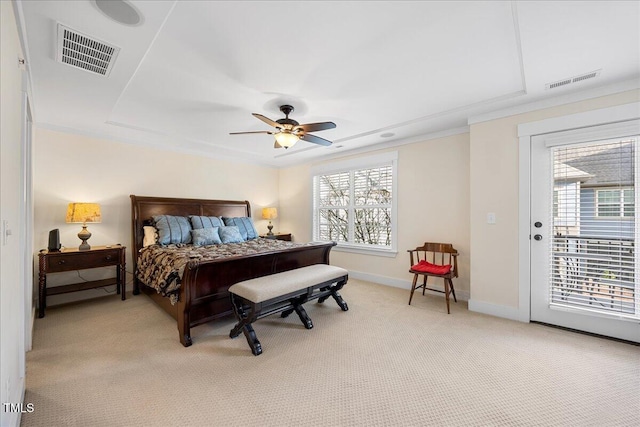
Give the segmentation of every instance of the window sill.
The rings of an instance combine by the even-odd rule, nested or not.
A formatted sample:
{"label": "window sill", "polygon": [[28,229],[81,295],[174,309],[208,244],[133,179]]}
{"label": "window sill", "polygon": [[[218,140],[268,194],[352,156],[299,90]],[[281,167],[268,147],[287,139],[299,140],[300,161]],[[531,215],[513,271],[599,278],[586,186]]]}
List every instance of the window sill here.
{"label": "window sill", "polygon": [[385,257],[396,257],[398,251],[393,249],[375,248],[365,248],[365,247],[349,245],[344,243],[338,243],[338,245],[333,249],[334,251],[354,253],[366,255],[369,255]]}

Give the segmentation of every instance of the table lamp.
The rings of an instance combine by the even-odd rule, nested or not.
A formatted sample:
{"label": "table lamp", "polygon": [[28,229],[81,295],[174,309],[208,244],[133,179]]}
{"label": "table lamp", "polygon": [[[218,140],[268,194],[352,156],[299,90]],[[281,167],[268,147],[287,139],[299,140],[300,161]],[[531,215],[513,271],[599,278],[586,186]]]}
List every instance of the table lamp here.
{"label": "table lamp", "polygon": [[100,205],[96,203],[69,203],[66,215],[66,223],[82,223],[82,229],[78,234],[78,236],[82,242],[79,247],[79,251],[87,251],[91,248],[87,241],[91,236],[91,234],[87,229],[87,223],[101,223],[101,214]]}
{"label": "table lamp", "polygon": [[266,207],[262,209],[262,218],[264,219],[268,219],[269,223],[267,227],[268,231],[267,235],[269,236],[273,236],[275,234],[272,232],[273,226],[270,220],[277,218],[277,208],[273,207]]}

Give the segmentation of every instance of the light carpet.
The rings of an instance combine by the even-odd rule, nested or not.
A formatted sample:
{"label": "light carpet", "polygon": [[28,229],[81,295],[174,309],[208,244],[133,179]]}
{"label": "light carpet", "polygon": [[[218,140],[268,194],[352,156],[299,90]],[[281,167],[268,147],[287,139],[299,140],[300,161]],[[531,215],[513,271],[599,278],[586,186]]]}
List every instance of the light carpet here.
{"label": "light carpet", "polygon": [[407,306],[409,291],[351,279],[342,292],[350,311],[342,312],[331,298],[323,304],[311,303],[304,305],[315,326],[306,331],[295,314],[283,320],[277,315],[259,320],[254,326],[265,353],[253,357],[243,335],[233,340],[227,336],[235,321],[231,318],[192,328],[193,345],[185,349],[179,342],[175,321],[146,297],[129,295],[124,302],[113,296],[47,309],[46,318],[36,319],[33,349],[27,356],[26,403],[33,403],[36,411],[22,415],[22,426],[527,426],[640,426],[640,347],[536,324],[526,324],[469,312],[464,302],[453,303],[448,316],[442,295],[415,295],[411,306]]}

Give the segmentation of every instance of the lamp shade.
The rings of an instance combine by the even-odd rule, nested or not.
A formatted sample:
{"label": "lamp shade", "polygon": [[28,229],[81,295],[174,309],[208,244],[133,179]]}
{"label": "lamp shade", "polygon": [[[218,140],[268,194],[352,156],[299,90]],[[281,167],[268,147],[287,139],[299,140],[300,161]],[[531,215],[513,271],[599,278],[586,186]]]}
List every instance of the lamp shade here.
{"label": "lamp shade", "polygon": [[101,212],[100,205],[96,203],[69,203],[66,215],[66,223],[101,223]]}
{"label": "lamp shade", "polygon": [[273,207],[266,207],[262,209],[262,218],[265,219],[271,220],[277,218],[277,208]]}

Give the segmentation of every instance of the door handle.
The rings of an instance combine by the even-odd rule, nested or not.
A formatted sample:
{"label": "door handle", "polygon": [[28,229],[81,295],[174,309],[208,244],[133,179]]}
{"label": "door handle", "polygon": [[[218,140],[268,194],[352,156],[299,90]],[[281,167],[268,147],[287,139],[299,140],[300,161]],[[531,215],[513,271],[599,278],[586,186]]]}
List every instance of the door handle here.
{"label": "door handle", "polygon": [[542,235],[538,234],[536,234],[535,236],[534,234],[534,238],[537,242],[538,241],[542,240]]}

